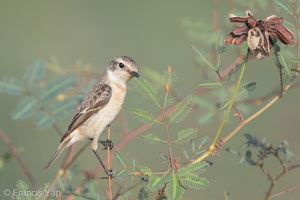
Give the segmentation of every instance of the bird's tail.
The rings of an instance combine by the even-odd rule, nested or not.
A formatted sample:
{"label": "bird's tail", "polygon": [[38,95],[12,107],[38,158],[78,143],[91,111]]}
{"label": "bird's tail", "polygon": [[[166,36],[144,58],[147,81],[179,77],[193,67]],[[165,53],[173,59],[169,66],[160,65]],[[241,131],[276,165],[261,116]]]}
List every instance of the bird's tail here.
{"label": "bird's tail", "polygon": [[71,145],[70,142],[72,138],[73,137],[67,137],[69,138],[65,138],[61,143],[55,153],[51,158],[44,168],[44,171],[48,169],[58,157],[62,152],[63,150]]}

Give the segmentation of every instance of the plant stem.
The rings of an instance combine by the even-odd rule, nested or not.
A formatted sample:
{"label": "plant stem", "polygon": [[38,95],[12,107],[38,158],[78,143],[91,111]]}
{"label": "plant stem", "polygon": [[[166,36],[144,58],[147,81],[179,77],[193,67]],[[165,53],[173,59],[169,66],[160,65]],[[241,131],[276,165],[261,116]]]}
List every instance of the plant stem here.
{"label": "plant stem", "polygon": [[17,160],[23,171],[27,176],[32,185],[35,189],[39,189],[39,187],[35,179],[30,171],[28,167],[20,155],[18,151],[15,146],[11,143],[9,139],[4,132],[0,129],[0,137],[7,146],[8,148]]}
{"label": "plant stem", "polygon": [[163,117],[164,119],[164,123],[165,127],[168,140],[169,154],[170,158],[170,162],[172,171],[174,171],[173,155],[172,151],[171,140],[169,130],[168,123],[167,123],[164,110],[162,110]]}
{"label": "plant stem", "polygon": [[[228,117],[235,100],[237,93],[238,90],[244,73],[246,65],[248,60],[249,52],[247,52],[243,65],[241,70],[240,75],[238,80],[233,94],[231,100],[224,117],[220,125],[217,133],[212,143],[207,151],[202,155],[192,162],[192,164],[198,162],[202,161],[202,160],[208,156],[213,154],[213,152],[215,149],[215,144],[216,144],[222,130]],[[225,142],[224,139],[223,141]]]}
{"label": "plant stem", "polygon": [[220,134],[225,124],[230,112],[233,105],[236,97],[237,95],[238,90],[240,86],[241,82],[245,69],[248,59],[249,53],[248,51],[245,58],[245,60],[241,69],[240,75],[238,80],[233,94],[231,100],[224,117],[222,122],[215,137],[213,142],[209,148],[209,149],[213,151],[215,148],[215,144],[216,144],[218,139],[219,139]]}
{"label": "plant stem", "polygon": [[[110,152],[111,154],[110,148],[111,147],[107,146],[107,170],[111,170],[111,159]],[[110,200],[114,199],[113,198],[112,189],[112,177],[110,176],[108,176],[108,180],[109,196]],[[107,138],[109,141],[111,137],[110,130],[110,125],[108,125],[107,134]]]}

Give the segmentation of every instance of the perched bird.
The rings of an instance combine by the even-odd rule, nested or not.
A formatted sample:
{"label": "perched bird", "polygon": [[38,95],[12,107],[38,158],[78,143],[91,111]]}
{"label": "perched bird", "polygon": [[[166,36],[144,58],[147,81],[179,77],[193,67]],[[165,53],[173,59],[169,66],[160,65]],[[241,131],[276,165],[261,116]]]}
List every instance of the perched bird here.
{"label": "perched bird", "polygon": [[119,112],[124,102],[126,91],[126,83],[133,77],[139,77],[137,64],[132,58],[125,56],[121,56],[113,59],[108,65],[105,72],[97,83],[87,95],[78,107],[77,111],[72,120],[65,135],[62,137],[61,142],[56,152],[45,166],[44,170],[48,169],[62,152],[62,151],[78,141],[85,139],[92,139],[92,149],[106,172],[108,174],[97,152],[98,142],[98,138],[103,131],[105,127],[111,123]]}

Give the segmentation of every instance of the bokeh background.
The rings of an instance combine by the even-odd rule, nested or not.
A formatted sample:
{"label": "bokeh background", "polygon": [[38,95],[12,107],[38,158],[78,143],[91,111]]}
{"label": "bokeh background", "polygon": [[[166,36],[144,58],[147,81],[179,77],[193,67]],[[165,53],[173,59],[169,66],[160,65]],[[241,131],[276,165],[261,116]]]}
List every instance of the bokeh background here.
{"label": "bokeh background", "polygon": [[[244,16],[244,11],[256,4],[256,9],[252,11],[258,19],[274,14],[282,16],[281,12],[275,9],[273,1],[247,1],[243,6],[233,1],[206,1],[202,0],[180,1],[165,0],[161,1],[101,1],[96,0],[84,1],[77,0],[69,1],[0,1],[0,68],[1,76],[22,78],[26,68],[33,60],[40,59],[47,61],[54,57],[68,70],[79,60],[92,66],[92,72],[101,74],[110,60],[117,55],[127,55],[135,59],[139,66],[143,77],[143,67],[148,67],[161,73],[169,66],[178,74],[178,80],[173,88],[178,97],[184,97],[196,89],[199,82],[203,81],[203,70],[209,69],[206,65],[197,61],[195,52],[190,48],[190,43],[202,49],[209,55],[213,47],[206,42],[213,36],[213,11],[218,12],[219,27],[215,32],[226,37],[234,25],[229,23],[228,14],[235,11]],[[0,127],[7,135],[13,144],[21,151],[21,155],[40,185],[52,182],[62,158],[59,158],[47,173],[43,173],[43,168],[58,146],[60,138],[52,129],[40,130],[32,124],[32,119],[15,121],[11,119],[11,113],[21,98],[0,93]],[[203,176],[210,181],[210,186],[204,190],[189,190],[184,194],[183,199],[224,199],[224,191],[230,192],[231,199],[262,199],[269,183],[259,169],[245,164],[238,164],[238,159],[222,150],[219,157],[210,157],[209,160],[213,162],[213,166],[207,169]],[[258,137],[266,137],[271,143],[278,144],[284,139],[289,141],[291,151],[299,155],[300,151],[299,142],[300,138],[298,122],[300,116],[299,97],[299,87],[289,91],[285,96],[257,118],[246,126],[224,146],[236,149],[245,141],[243,134],[250,133]],[[251,59],[247,66],[245,80],[257,82],[257,88],[250,98],[260,97],[279,87],[279,76],[272,56],[260,61]],[[128,160],[135,158],[139,163],[160,170],[159,152],[167,151],[166,147],[154,146],[146,143],[138,137],[125,146],[122,151]],[[130,84],[124,108],[124,113],[128,122],[128,127],[131,131],[142,124],[127,111],[131,108],[149,109],[154,115],[160,112],[152,108]],[[14,188],[18,179],[29,182],[16,160],[11,158],[3,167],[0,183],[0,198],[5,198],[1,192],[6,188]],[[192,116],[181,124],[182,128],[190,127],[199,129],[199,137],[207,135],[212,138],[218,127],[221,119],[217,118],[202,127],[195,121],[201,109],[193,112]],[[88,171],[98,164],[89,147],[76,163],[81,170]],[[299,169],[286,176],[276,187],[274,191],[280,191],[299,182]],[[236,47],[229,47],[222,58],[222,63],[225,67],[237,58]],[[299,189],[278,198],[293,200],[299,199],[300,193]],[[72,115],[72,114],[58,122],[60,129],[66,130]],[[205,22],[206,28],[194,26],[195,32],[187,26],[187,22],[201,22]],[[237,120],[232,120],[225,127],[223,135],[231,131],[237,124]],[[246,117],[260,108],[264,103],[252,106]],[[0,155],[8,151],[4,142],[0,140]],[[275,160],[271,160],[269,168],[277,167],[275,171],[280,169]],[[106,189],[108,185],[99,179],[99,188]],[[296,56],[296,47],[290,47],[292,56]],[[159,134],[160,129],[146,131]],[[47,72],[47,77],[55,76],[55,73]],[[192,37],[198,30],[201,37]],[[213,102],[218,96],[209,95]],[[204,32],[211,26],[211,32]]]}

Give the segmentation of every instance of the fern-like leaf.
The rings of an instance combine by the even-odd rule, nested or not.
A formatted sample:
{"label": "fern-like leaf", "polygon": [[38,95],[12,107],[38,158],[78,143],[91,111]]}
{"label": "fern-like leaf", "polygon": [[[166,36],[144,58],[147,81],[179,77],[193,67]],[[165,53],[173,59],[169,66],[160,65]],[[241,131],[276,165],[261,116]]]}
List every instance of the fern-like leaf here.
{"label": "fern-like leaf", "polygon": [[46,83],[45,87],[41,90],[40,95],[42,101],[47,102],[55,98],[56,98],[56,96],[62,93],[69,88],[76,85],[76,77],[72,75],[67,75],[69,76],[64,76],[56,78]]}
{"label": "fern-like leaf", "polygon": [[116,151],[114,152],[115,158],[119,164],[120,163],[125,169],[127,166],[126,159],[125,158],[119,151]]}
{"label": "fern-like leaf", "polygon": [[129,172],[125,169],[121,170],[123,171],[117,171],[116,173],[114,169],[114,177],[118,177],[118,178],[123,176],[127,174]]}
{"label": "fern-like leaf", "polygon": [[143,186],[139,191],[138,195],[138,199],[141,200],[147,200],[149,196],[149,195],[145,188]]}
{"label": "fern-like leaf", "polygon": [[169,119],[169,123],[178,123],[185,119],[190,112],[191,112],[192,108],[190,105],[193,100],[194,95],[189,95],[191,96],[188,96],[178,103],[175,109],[171,114],[170,112]]}
{"label": "fern-like leaf", "polygon": [[167,195],[168,199],[177,200],[181,199],[181,197],[183,194],[185,190],[179,183],[179,181],[180,177],[176,174],[174,173],[169,177],[169,181],[166,187],[166,197]]}
{"label": "fern-like leaf", "polygon": [[151,144],[158,144],[162,142],[162,139],[156,136],[157,135],[150,134],[146,134],[148,135],[142,135],[140,136],[144,138],[143,139],[147,142]]}
{"label": "fern-like leaf", "polygon": [[228,77],[227,81],[231,80],[231,79],[238,71],[242,66],[242,63],[237,63],[235,66],[235,68],[230,70],[228,73]]}
{"label": "fern-like leaf", "polygon": [[202,50],[198,50],[195,46],[191,45],[191,46],[200,57],[213,71],[217,71],[216,70],[214,66],[209,58]]}
{"label": "fern-like leaf", "polygon": [[25,182],[26,181],[24,181],[20,179],[18,181],[17,179],[16,187],[20,190],[27,191],[29,187]]}
{"label": "fern-like leaf", "polygon": [[177,76],[175,72],[170,70],[165,70],[163,76],[163,80],[165,80],[165,84],[170,85],[168,86],[172,86],[175,81],[177,81]]}
{"label": "fern-like leaf", "polygon": [[209,163],[205,162],[197,162],[192,164],[185,166],[187,167],[183,167],[178,170],[178,174],[180,175],[180,173],[185,172],[197,174],[199,174],[203,172],[205,168],[209,166]]}
{"label": "fern-like leaf", "polygon": [[201,149],[204,143],[205,144],[209,139],[209,137],[207,136],[205,136],[201,138],[199,142],[198,149]]}
{"label": "fern-like leaf", "polygon": [[164,185],[167,180],[167,179],[166,175],[161,176],[163,177],[159,177],[156,175],[152,175],[147,186],[149,190],[150,189],[152,191],[156,191],[160,188],[164,186]]}
{"label": "fern-like leaf", "polygon": [[6,92],[6,93],[14,95],[18,95],[22,94],[23,88],[24,88],[24,84],[20,81],[19,80],[14,78],[10,78],[4,77],[2,81],[0,81],[0,91]]}
{"label": "fern-like leaf", "polygon": [[55,120],[49,113],[43,112],[39,112],[34,118],[33,120],[35,124],[39,127],[39,129],[43,130],[47,128],[51,127],[51,126],[55,121]]}
{"label": "fern-like leaf", "polygon": [[132,109],[131,108],[130,113],[134,114],[135,117],[142,122],[146,124],[148,124],[152,126],[157,126],[163,123],[157,120],[156,119],[153,115],[144,110],[138,109]]}
{"label": "fern-like leaf", "polygon": [[163,88],[165,83],[165,79],[163,78],[162,74],[158,72],[152,68],[148,67],[143,67],[142,71],[143,77],[147,77],[148,80],[151,80],[151,83],[153,83],[153,86],[157,87],[159,89]]}
{"label": "fern-like leaf", "polygon": [[225,52],[226,52],[226,46],[224,44],[224,40],[223,35],[222,35],[219,41],[219,44],[216,45],[215,48],[217,52],[219,55]]}
{"label": "fern-like leaf", "polygon": [[[24,200],[24,198],[25,200],[24,195],[22,195],[22,192],[26,193],[24,192],[28,191],[29,188],[27,184],[22,180],[18,180],[16,184],[16,188],[17,187],[19,192],[16,193],[16,195],[14,195],[14,199],[20,200]],[[35,196],[33,195],[25,195],[27,200],[34,200],[35,198]]]}
{"label": "fern-like leaf", "polygon": [[186,188],[190,188],[200,190],[198,189],[203,189],[209,185],[209,182],[204,178],[200,178],[196,175],[189,173],[187,173],[183,176],[185,177],[181,177],[180,182],[182,186]]}
{"label": "fern-like leaf", "polygon": [[208,123],[213,120],[213,119],[215,115],[215,114],[214,112],[209,110],[209,111],[204,112],[200,114],[198,121],[197,121],[199,125],[203,125]]}
{"label": "fern-like leaf", "polygon": [[187,129],[182,130],[178,133],[177,140],[176,138],[175,143],[179,144],[188,143],[186,142],[191,142],[191,140],[193,140],[196,136],[197,129],[189,128]]}
{"label": "fern-like leaf", "polygon": [[40,80],[44,77],[45,72],[45,68],[44,61],[42,60],[35,60],[37,61],[33,61],[30,66],[27,67],[27,71],[24,76],[23,78],[26,83],[27,83],[27,87],[32,88],[33,84]]}
{"label": "fern-like leaf", "polygon": [[14,120],[18,120],[27,118],[31,116],[35,111],[36,108],[40,105],[35,98],[31,97],[25,97],[18,103],[16,108],[14,112],[12,113],[12,117]]}
{"label": "fern-like leaf", "polygon": [[196,85],[200,86],[202,88],[218,88],[223,85],[222,84],[221,82],[220,82],[203,82]]}
{"label": "fern-like leaf", "polygon": [[77,106],[79,102],[79,98],[77,97],[77,98],[71,97],[73,98],[67,98],[61,101],[57,101],[53,104],[51,106],[48,112],[38,112],[34,119],[35,124],[42,130],[48,128],[56,121],[64,117],[68,114],[74,111],[75,107]]}
{"label": "fern-like leaf", "polygon": [[241,89],[240,94],[238,95],[245,96],[249,96],[256,88],[256,82],[252,82],[245,84]]}
{"label": "fern-like leaf", "polygon": [[75,109],[78,105],[81,99],[81,97],[69,97],[59,101],[57,101],[53,104],[52,104],[50,108],[51,112],[56,120],[64,117],[68,114],[74,111]]}
{"label": "fern-like leaf", "polygon": [[141,77],[138,79],[134,79],[137,86],[138,86],[137,89],[144,95],[150,98],[155,104],[159,106],[158,91],[149,81]]}
{"label": "fern-like leaf", "polygon": [[137,169],[147,175],[152,175],[151,169],[147,167],[140,165],[136,167]]}
{"label": "fern-like leaf", "polygon": [[282,11],[287,13],[288,14],[293,15],[293,12],[290,6],[290,4],[282,0],[274,0],[276,7]]}

